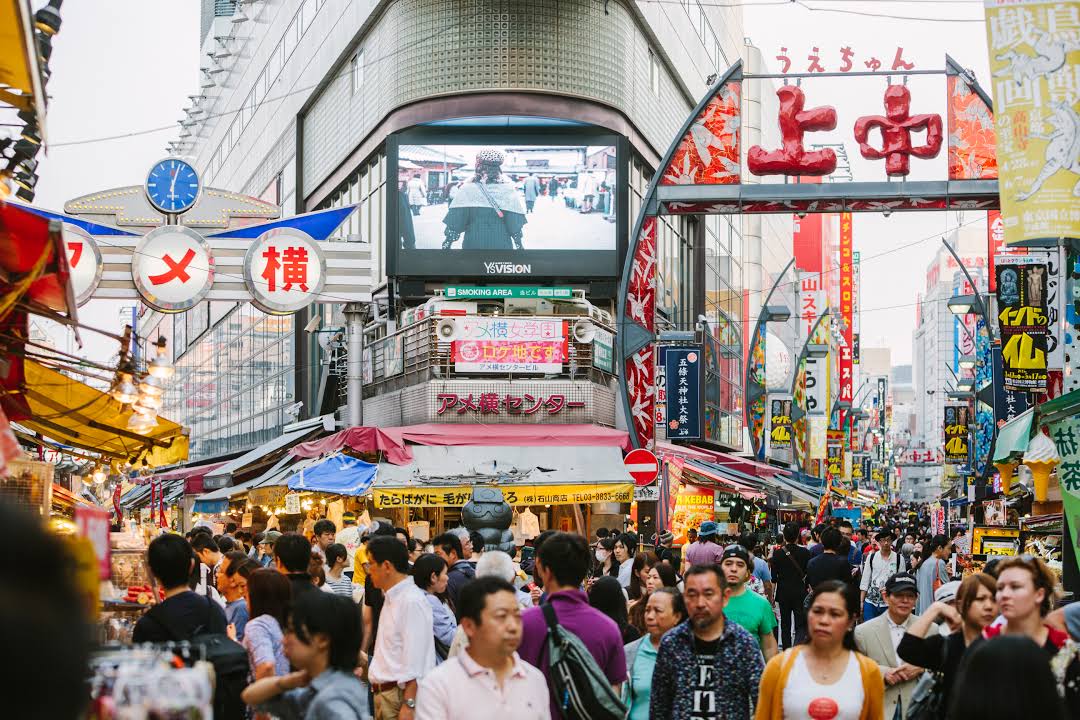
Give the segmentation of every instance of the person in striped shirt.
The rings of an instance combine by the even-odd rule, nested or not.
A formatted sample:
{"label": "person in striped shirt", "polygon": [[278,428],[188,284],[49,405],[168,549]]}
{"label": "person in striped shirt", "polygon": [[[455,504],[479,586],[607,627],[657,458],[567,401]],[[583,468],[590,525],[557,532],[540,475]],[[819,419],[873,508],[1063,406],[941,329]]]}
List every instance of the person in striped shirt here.
{"label": "person in striped shirt", "polygon": [[335,543],[328,546],[325,550],[326,565],[330,570],[326,573],[325,582],[322,589],[327,592],[348,597],[352,600],[355,587],[353,581],[344,574],[348,556],[347,550],[343,544]]}

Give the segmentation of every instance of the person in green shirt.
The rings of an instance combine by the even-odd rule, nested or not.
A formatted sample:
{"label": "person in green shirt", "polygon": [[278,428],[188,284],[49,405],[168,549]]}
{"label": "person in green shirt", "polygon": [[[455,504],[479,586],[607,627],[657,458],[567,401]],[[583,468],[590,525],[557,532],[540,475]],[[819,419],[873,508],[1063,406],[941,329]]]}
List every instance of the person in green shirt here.
{"label": "person in green shirt", "polygon": [[727,600],[724,606],[724,614],[728,619],[742,627],[758,639],[766,662],[778,652],[777,641],[773,634],[777,622],[770,602],[762,596],[748,589],[747,583],[751,575],[751,563],[749,551],[741,545],[730,545],[725,548],[721,557],[721,567],[728,583]]}

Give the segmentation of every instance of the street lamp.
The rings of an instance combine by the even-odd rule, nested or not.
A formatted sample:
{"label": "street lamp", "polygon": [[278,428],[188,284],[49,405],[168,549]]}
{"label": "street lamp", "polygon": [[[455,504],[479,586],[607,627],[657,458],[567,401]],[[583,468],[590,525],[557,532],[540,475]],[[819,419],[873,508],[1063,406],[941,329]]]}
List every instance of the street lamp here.
{"label": "street lamp", "polygon": [[962,380],[958,382],[956,389],[958,392],[965,393],[973,393],[974,387],[974,381],[969,378]]}
{"label": "street lamp", "polygon": [[977,363],[977,358],[972,355],[964,355],[959,358],[958,365],[960,369],[967,370],[971,370],[975,368]]}
{"label": "street lamp", "polygon": [[950,297],[947,303],[949,310],[956,315],[964,315],[968,314],[977,306],[978,302],[977,298],[972,294],[963,294]]}
{"label": "street lamp", "polygon": [[816,359],[822,359],[828,356],[829,350],[829,344],[812,343],[804,346],[804,355],[809,358]]}
{"label": "street lamp", "polygon": [[970,401],[975,397],[974,393],[970,389],[966,391],[960,390],[948,391],[946,397],[951,400]]}
{"label": "street lamp", "polygon": [[785,322],[789,320],[792,314],[790,309],[785,305],[766,305],[762,308],[761,315],[765,322]]}

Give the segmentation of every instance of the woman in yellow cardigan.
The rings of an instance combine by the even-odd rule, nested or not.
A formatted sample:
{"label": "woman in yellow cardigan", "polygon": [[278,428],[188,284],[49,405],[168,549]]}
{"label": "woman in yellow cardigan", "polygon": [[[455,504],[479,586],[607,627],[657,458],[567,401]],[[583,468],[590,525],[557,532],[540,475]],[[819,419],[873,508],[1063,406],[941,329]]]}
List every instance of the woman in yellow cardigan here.
{"label": "woman in yellow cardigan", "polygon": [[856,651],[853,631],[858,620],[859,596],[848,583],[833,580],[823,582],[814,588],[808,618],[809,642],[776,655],[768,662],[761,680],[755,720],[883,720],[883,679],[877,663]]}

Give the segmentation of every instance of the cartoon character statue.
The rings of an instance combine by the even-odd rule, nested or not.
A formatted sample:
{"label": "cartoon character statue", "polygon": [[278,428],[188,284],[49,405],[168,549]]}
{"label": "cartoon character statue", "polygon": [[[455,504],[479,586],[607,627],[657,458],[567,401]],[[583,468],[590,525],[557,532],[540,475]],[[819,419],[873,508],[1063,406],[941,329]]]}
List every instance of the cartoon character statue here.
{"label": "cartoon character statue", "polygon": [[514,515],[511,506],[505,502],[501,489],[490,487],[474,487],[470,501],[462,507],[461,516],[462,523],[468,530],[478,532],[484,538],[484,550],[500,550],[512,555],[514,548],[513,533],[509,530]]}

